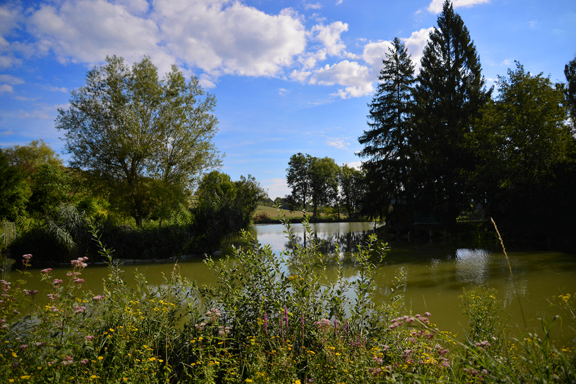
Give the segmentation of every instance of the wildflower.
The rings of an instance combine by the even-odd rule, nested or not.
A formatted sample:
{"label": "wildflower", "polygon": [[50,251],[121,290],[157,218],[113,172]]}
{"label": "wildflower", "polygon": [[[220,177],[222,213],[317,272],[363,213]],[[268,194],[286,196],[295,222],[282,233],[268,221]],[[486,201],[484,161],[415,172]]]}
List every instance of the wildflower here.
{"label": "wildflower", "polygon": [[83,365],[87,364],[89,360],[88,359],[84,359],[79,362],[79,363]]}
{"label": "wildflower", "polygon": [[57,286],[58,286],[58,285],[63,283],[63,280],[59,279],[54,279],[53,282],[54,285]]}
{"label": "wildflower", "polygon": [[246,379],[245,382],[250,383],[254,381],[250,379]]}
{"label": "wildflower", "polygon": [[95,296],[91,299],[96,302],[100,301],[104,299],[104,296],[100,295],[96,295],[98,296]]}
{"label": "wildflower", "polygon": [[44,342],[36,342],[35,345],[36,347],[43,346],[44,346],[48,343]]}
{"label": "wildflower", "polygon": [[57,312],[59,311],[58,308],[54,307],[56,306],[51,306],[49,310],[53,312]]}
{"label": "wildflower", "polygon": [[424,316],[429,317],[431,316],[431,313],[427,312],[425,312]]}
{"label": "wildflower", "polygon": [[29,346],[26,344],[24,344],[20,346],[19,349],[24,350]]}
{"label": "wildflower", "polygon": [[62,360],[62,365],[66,365],[65,366],[73,363],[73,358],[70,356],[65,356],[63,362]]}
{"label": "wildflower", "polygon": [[87,335],[89,336],[85,336],[86,341],[90,341],[94,339],[95,337],[91,335]]}
{"label": "wildflower", "polygon": [[47,294],[47,297],[52,301],[56,301],[59,297],[59,295],[57,294]]}
{"label": "wildflower", "polygon": [[99,360],[103,360],[103,356],[99,356],[98,359]]}
{"label": "wildflower", "polygon": [[41,273],[45,274],[49,274],[53,269],[51,268],[47,268],[42,270],[41,269]]}

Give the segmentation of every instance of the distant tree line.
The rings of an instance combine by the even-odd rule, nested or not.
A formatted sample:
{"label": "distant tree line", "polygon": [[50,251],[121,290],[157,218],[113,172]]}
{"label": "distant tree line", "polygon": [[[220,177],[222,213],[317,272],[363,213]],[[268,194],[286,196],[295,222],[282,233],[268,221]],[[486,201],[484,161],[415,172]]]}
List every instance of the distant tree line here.
{"label": "distant tree line", "polygon": [[292,190],[291,195],[286,197],[285,201],[293,210],[298,209],[307,210],[311,207],[314,217],[318,216],[319,207],[335,207],[338,213],[345,212],[349,218],[357,218],[360,212],[364,183],[364,176],[362,172],[346,165],[338,166],[333,159],[327,157],[321,158],[313,157],[308,154],[299,153],[291,156],[287,170],[287,184]]}

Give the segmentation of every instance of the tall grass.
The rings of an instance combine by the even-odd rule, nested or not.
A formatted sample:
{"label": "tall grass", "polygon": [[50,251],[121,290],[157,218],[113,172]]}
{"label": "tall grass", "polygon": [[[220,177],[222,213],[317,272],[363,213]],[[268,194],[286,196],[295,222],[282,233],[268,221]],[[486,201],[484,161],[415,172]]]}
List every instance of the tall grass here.
{"label": "tall grass", "polygon": [[[295,246],[278,256],[245,233],[247,247],[236,249],[234,256],[217,261],[207,259],[207,263],[218,276],[218,283],[211,287],[200,287],[180,276],[177,265],[161,286],[153,287],[138,273],[134,287],[125,284],[121,267],[113,263],[110,250],[105,247],[94,227],[92,233],[102,258],[109,260],[109,272],[100,292],[89,292],[82,287],[85,258],[74,260],[67,281],[54,279],[49,268],[41,274],[48,290],[42,293],[25,289],[26,271],[33,259],[29,254],[23,258],[23,270],[10,281],[2,281],[2,301],[0,305],[0,377],[4,382],[67,383],[323,383],[453,382],[462,383],[497,382],[571,382],[576,379],[576,363],[573,346],[556,347],[550,337],[550,328],[557,325],[555,321],[543,322],[544,336],[529,335],[517,340],[508,337],[496,292],[480,289],[463,292],[462,307],[469,320],[464,340],[433,325],[434,313],[412,314],[404,307],[402,296],[389,297],[386,302],[376,303],[373,298],[378,263],[385,255],[374,236],[361,247],[354,259],[359,271],[353,280],[346,280],[340,272],[336,281],[327,284],[322,272],[327,259],[320,254],[310,228],[305,222],[306,247],[297,240],[286,222],[286,235]],[[564,294],[558,302],[574,312],[574,297]]]}

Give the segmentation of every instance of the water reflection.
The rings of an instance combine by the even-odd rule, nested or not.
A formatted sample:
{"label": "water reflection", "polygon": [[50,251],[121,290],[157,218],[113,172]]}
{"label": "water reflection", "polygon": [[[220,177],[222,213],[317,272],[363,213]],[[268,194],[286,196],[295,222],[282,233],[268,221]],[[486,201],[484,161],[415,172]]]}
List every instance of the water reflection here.
{"label": "water reflection", "polygon": [[458,281],[462,281],[468,283],[482,284],[486,282],[489,276],[490,253],[483,249],[457,249],[455,255],[455,261],[456,265],[455,267]]}

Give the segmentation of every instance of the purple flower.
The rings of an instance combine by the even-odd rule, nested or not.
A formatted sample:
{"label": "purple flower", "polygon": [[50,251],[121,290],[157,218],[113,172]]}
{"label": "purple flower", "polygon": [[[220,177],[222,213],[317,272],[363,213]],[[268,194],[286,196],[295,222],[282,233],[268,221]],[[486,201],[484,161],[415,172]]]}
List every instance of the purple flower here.
{"label": "purple flower", "polygon": [[41,269],[41,273],[45,274],[49,274],[53,269],[51,268],[47,268],[42,270]]}
{"label": "purple flower", "polygon": [[20,345],[19,349],[24,350],[29,346],[26,344],[22,344],[24,345]]}
{"label": "purple flower", "polygon": [[425,312],[424,316],[429,317],[431,316],[431,313],[427,312]]}
{"label": "purple flower", "polygon": [[23,255],[23,258],[26,260],[28,260],[32,258],[32,255],[30,254],[25,254],[27,255]]}
{"label": "purple flower", "polygon": [[267,335],[267,331],[268,321],[267,315],[265,312],[264,314],[264,326],[265,332]]}
{"label": "purple flower", "polygon": [[63,280],[59,279],[54,279],[53,282],[54,285],[57,286],[58,286],[58,285],[63,283]]}
{"label": "purple flower", "polygon": [[43,346],[47,344],[46,342],[36,342],[35,345],[37,347]]}
{"label": "purple flower", "polygon": [[89,336],[85,336],[86,341],[90,341],[94,339],[95,337],[91,335],[87,335]]}
{"label": "purple flower", "polygon": [[47,294],[47,297],[52,301],[56,301],[59,297],[59,295],[57,294]]}
{"label": "purple flower", "polygon": [[75,277],[74,280],[75,283],[79,285],[80,285],[86,281],[84,279]]}
{"label": "purple flower", "polygon": [[84,359],[79,362],[79,363],[84,365],[88,363],[89,360],[88,359]]}
{"label": "purple flower", "polygon": [[68,365],[73,363],[73,358],[69,356],[65,356],[63,361],[62,362],[63,365]]}
{"label": "purple flower", "polygon": [[98,296],[94,296],[92,300],[97,302],[103,300],[105,297],[101,295],[96,295]]}

